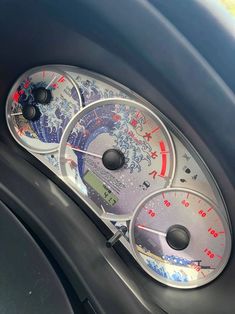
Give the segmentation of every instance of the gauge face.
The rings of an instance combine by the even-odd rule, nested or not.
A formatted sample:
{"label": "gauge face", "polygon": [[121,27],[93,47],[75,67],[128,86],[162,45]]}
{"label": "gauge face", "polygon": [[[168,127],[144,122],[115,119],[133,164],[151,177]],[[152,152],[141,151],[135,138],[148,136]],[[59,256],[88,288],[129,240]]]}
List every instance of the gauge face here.
{"label": "gauge face", "polygon": [[33,152],[43,153],[55,151],[58,147],[63,131],[71,119],[80,108],[81,100],[80,95],[75,83],[66,75],[62,72],[55,70],[51,67],[43,67],[45,68],[31,70],[20,77],[13,87],[8,97],[6,110],[8,126],[12,134],[17,141],[19,143],[27,149]]}
{"label": "gauge face", "polygon": [[60,158],[61,172],[64,178],[83,198],[103,218],[113,220],[122,220],[129,219],[139,201],[154,191],[169,185],[174,173],[175,164],[174,149],[170,136],[163,124],[153,112],[136,102],[117,98],[95,102],[79,112],[68,126],[61,141]]}
{"label": "gauge face", "polygon": [[[99,80],[94,77],[90,77],[86,75],[82,75],[80,72],[79,74],[76,72],[68,71],[67,73],[72,77],[79,87],[80,92],[83,102],[84,106],[95,101],[97,101],[101,99],[114,98],[129,98],[126,94],[113,86],[101,80]],[[91,74],[94,75],[94,73]]]}
{"label": "gauge face", "polygon": [[171,189],[160,191],[151,195],[142,202],[135,211],[130,226],[130,236],[131,246],[134,252],[135,257],[144,270],[157,280],[169,286],[180,288],[194,288],[205,284],[216,278],[221,272],[227,263],[231,249],[231,234],[227,223],[214,204],[210,201],[199,194],[190,190]]}
{"label": "gauge face", "polygon": [[176,167],[174,179],[172,183],[172,187],[183,188],[194,190],[201,193],[211,199],[213,202],[221,204],[221,211],[225,212],[224,206],[218,194],[215,183],[213,179],[211,174],[209,174],[205,164],[197,153],[188,142],[185,142],[185,139],[179,134],[177,135],[182,137],[180,141],[176,136],[171,134],[175,145],[177,165]]}

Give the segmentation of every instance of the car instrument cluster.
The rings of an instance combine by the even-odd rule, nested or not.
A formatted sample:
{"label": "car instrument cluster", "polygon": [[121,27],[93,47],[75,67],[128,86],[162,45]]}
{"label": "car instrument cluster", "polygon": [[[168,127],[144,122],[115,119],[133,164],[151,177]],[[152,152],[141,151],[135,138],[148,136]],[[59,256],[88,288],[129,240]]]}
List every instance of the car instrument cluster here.
{"label": "car instrument cluster", "polygon": [[133,256],[147,274],[163,284],[177,288],[195,288],[211,282],[221,273],[228,261],[231,249],[231,236],[230,223],[225,203],[213,176],[197,152],[184,136],[157,108],[157,103],[153,106],[129,89],[101,75],[75,67],[59,65],[49,65],[32,69],[23,74],[16,82],[9,93],[6,106],[6,117],[9,130],[16,141],[45,165],[67,184],[114,233],[125,229],[120,240]]}

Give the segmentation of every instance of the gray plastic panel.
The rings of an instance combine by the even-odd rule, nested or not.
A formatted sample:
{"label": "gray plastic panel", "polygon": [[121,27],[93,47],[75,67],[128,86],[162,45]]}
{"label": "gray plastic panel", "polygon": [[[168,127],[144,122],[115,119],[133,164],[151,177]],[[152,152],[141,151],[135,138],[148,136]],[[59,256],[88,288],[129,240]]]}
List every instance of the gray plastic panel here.
{"label": "gray plastic panel", "polygon": [[1,249],[0,268],[1,275],[0,286],[0,313],[9,314],[42,314],[40,313],[49,314],[74,314],[64,290],[55,273],[42,252],[30,235],[4,204],[0,201],[1,218],[0,221],[0,245]]}

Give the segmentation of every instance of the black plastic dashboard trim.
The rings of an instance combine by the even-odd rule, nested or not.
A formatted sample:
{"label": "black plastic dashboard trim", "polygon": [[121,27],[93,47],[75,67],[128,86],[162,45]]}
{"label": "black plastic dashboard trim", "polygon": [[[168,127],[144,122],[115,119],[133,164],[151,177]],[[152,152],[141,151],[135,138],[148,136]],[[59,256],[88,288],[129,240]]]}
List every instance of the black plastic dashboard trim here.
{"label": "black plastic dashboard trim", "polygon": [[[8,0],[1,3],[1,12],[7,12],[1,17],[0,26],[4,31],[1,39],[3,48],[0,53],[1,67],[0,77],[3,83],[0,87],[2,103],[1,112],[1,140],[13,149],[2,149],[1,182],[10,190],[14,188],[22,201],[33,190],[31,204],[35,204],[34,215],[29,206],[19,214],[37,233],[58,260],[73,284],[79,290],[80,277],[70,259],[78,262],[75,245],[79,232],[75,222],[81,214],[77,207],[72,206],[69,211],[62,212],[51,203],[47,212],[49,202],[42,206],[42,195],[46,195],[49,184],[47,179],[23,161],[19,162],[18,158],[20,153],[24,154],[10,137],[4,121],[4,102],[9,88],[19,74],[36,65],[53,63],[74,64],[103,74],[129,87],[152,103],[179,127],[201,154],[218,182],[228,206],[233,226],[235,222],[234,201],[235,169],[234,159],[235,151],[234,138],[235,126],[233,122],[235,114],[234,96],[226,84],[182,34],[147,1],[141,0],[100,1],[84,0],[55,1],[44,0],[39,3],[31,0],[25,0],[23,11],[20,1]],[[235,257],[233,251],[230,262],[221,276],[211,284],[202,288],[186,292],[165,287],[150,279],[123,253],[124,263],[120,261],[125,273],[141,291],[147,305],[155,307],[155,313],[160,305],[168,313],[230,313],[235,306],[233,279],[235,275],[234,263]],[[71,250],[69,254],[60,249],[60,241],[68,227],[60,225],[56,230],[57,215],[53,216],[58,210],[63,223],[68,220],[74,233],[69,239],[69,232],[63,240]],[[116,291],[120,291],[119,297],[124,296],[123,305],[130,296],[132,301],[130,306],[141,311],[130,289],[117,284]],[[110,296],[100,295],[100,290],[94,299],[100,310],[111,308],[109,302],[115,299],[114,293]],[[26,182],[27,189],[23,186],[17,191],[13,170],[18,174],[20,183]],[[31,184],[40,176],[42,193],[36,193],[36,187]],[[21,29],[24,20],[24,36],[18,36],[17,29]],[[98,233],[99,245],[105,239]],[[48,229],[43,226],[43,214]],[[19,173],[21,165],[26,174]],[[48,239],[49,228],[52,239]],[[214,62],[220,61],[214,55]],[[113,258],[119,260],[113,251]],[[70,200],[60,191],[64,198]],[[11,152],[4,155],[5,150]],[[225,62],[226,55],[221,59]],[[55,204],[62,204],[57,200]],[[57,199],[53,196],[52,201]]]}

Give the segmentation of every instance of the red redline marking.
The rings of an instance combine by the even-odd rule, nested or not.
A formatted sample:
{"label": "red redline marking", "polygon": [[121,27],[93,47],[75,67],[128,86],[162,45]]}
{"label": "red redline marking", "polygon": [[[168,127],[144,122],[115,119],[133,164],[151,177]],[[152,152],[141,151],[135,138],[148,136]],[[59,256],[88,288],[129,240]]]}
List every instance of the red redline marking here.
{"label": "red redline marking", "polygon": [[165,195],[166,194],[162,193],[163,198],[165,199]]}
{"label": "red redline marking", "polygon": [[168,178],[168,177],[160,174],[157,176],[164,178]]}
{"label": "red redline marking", "polygon": [[208,209],[207,212],[209,212],[214,209],[212,207]]}
{"label": "red redline marking", "polygon": [[226,232],[224,231],[222,231],[217,233],[221,234],[224,234]]}
{"label": "red redline marking", "polygon": [[161,151],[161,152],[165,152],[165,145],[164,141],[160,141],[159,143]]}
{"label": "red redline marking", "polygon": [[220,246],[224,247],[224,243],[221,243]]}
{"label": "red redline marking", "polygon": [[168,151],[161,151],[160,154],[168,154],[170,152]]}
{"label": "red redline marking", "polygon": [[219,259],[222,259],[222,256],[216,255]]}
{"label": "red redline marking", "polygon": [[162,167],[160,175],[163,176],[165,176],[166,170],[167,158],[166,154],[162,154]]}
{"label": "red redline marking", "polygon": [[[165,176],[166,171],[167,159],[167,155],[164,153],[162,153],[162,168],[160,174],[160,176],[163,176],[161,177]],[[160,141],[159,143],[161,152],[165,152],[166,150],[164,141]]]}

